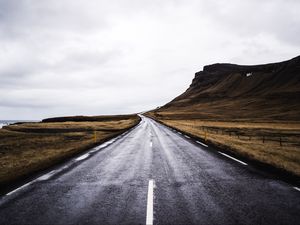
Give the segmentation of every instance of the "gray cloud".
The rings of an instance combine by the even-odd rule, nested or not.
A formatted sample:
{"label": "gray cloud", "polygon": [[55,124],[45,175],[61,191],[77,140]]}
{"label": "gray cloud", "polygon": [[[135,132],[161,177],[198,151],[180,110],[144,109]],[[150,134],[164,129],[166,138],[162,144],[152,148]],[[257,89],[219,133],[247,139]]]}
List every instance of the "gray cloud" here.
{"label": "gray cloud", "polygon": [[150,109],[167,102],[185,90],[189,85],[196,71],[200,70],[204,65],[217,62],[229,62],[247,64],[263,63],[288,59],[299,54],[300,40],[299,17],[300,3],[295,0],[248,0],[244,1],[232,0],[207,1],[203,0],[168,0],[164,1],[154,0],[92,0],[88,1],[80,0],[41,1],[35,0],[0,0],[0,119],[39,119],[52,116],[83,114],[87,115],[121,113],[130,113]]}
{"label": "gray cloud", "polygon": [[268,0],[262,1],[256,0],[250,1],[226,0],[221,0],[217,1],[207,1],[203,6],[202,11],[213,20],[219,23],[223,29],[230,29],[231,32],[238,33],[244,37],[262,34],[271,34],[283,41],[289,44],[300,45],[300,39],[296,37],[300,35],[300,18],[299,16],[300,2],[296,0]]}

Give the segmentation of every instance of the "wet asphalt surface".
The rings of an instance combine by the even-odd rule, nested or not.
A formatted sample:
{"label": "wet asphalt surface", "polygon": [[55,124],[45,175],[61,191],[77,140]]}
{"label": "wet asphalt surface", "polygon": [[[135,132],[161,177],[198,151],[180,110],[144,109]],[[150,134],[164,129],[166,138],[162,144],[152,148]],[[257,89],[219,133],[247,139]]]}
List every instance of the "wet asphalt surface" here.
{"label": "wet asphalt surface", "polygon": [[155,181],[154,197],[154,216],[153,224],[208,224],[212,225],[243,224],[264,224],[277,225],[300,224],[300,192],[296,190],[290,185],[248,165],[243,165],[195,142],[163,126],[152,120],[143,117],[142,122],[130,132],[108,143],[93,149],[88,153],[52,170],[47,174],[33,181],[27,186],[0,197],[0,224],[7,225],[13,224],[48,225],[59,224],[63,225],[74,224],[146,224],[148,182],[151,178]]}

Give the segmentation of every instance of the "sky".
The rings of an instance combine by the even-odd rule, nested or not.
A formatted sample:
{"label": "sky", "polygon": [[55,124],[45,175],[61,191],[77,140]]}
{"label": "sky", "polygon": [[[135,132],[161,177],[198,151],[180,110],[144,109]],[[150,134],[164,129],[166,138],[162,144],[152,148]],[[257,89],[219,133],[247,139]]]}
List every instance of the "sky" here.
{"label": "sky", "polygon": [[90,115],[136,113],[162,106],[186,90],[194,77],[195,72],[202,70],[203,66],[215,63],[260,64],[287,60],[300,54],[300,0],[294,0],[142,0],[0,0],[0,119],[25,119],[38,120],[50,117],[72,115]]}

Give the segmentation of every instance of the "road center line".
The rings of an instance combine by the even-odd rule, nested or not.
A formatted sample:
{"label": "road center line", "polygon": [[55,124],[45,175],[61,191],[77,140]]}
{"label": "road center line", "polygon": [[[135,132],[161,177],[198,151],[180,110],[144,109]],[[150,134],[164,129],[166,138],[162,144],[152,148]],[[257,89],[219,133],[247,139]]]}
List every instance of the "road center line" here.
{"label": "road center line", "polygon": [[152,149],[153,144],[151,140],[150,142],[150,146]]}
{"label": "road center line", "polygon": [[153,205],[154,189],[154,180],[150,179],[152,180],[149,180],[148,188],[147,203],[147,210],[146,221],[146,225],[152,225],[153,223]]}
{"label": "road center line", "polygon": [[296,187],[293,187],[295,190],[300,191],[300,188]]}
{"label": "road center line", "polygon": [[209,146],[199,141],[196,141],[197,143],[202,145],[203,146],[207,147]]}
{"label": "road center line", "polygon": [[237,159],[222,152],[218,151],[219,153],[227,157],[240,163],[244,165],[246,165],[248,164]]}

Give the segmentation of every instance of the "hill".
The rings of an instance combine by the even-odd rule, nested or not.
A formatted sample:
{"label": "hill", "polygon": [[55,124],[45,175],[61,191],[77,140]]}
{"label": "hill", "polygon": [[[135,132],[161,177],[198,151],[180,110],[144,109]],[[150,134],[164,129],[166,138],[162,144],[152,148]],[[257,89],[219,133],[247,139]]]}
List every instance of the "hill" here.
{"label": "hill", "polygon": [[191,85],[185,92],[158,110],[155,111],[158,113],[168,115],[174,118],[183,117],[188,117],[202,119],[225,120],[257,120],[261,121],[272,120],[285,120],[300,121],[300,56],[290,60],[282,62],[262,65],[246,66],[231,64],[216,64],[205,66],[202,71],[196,73]]}
{"label": "hill", "polygon": [[124,120],[131,119],[137,115],[133,114],[130,114],[132,115],[111,115],[93,116],[71,116],[59,117],[47,118],[42,120],[43,123],[56,122],[96,122],[109,121]]}

